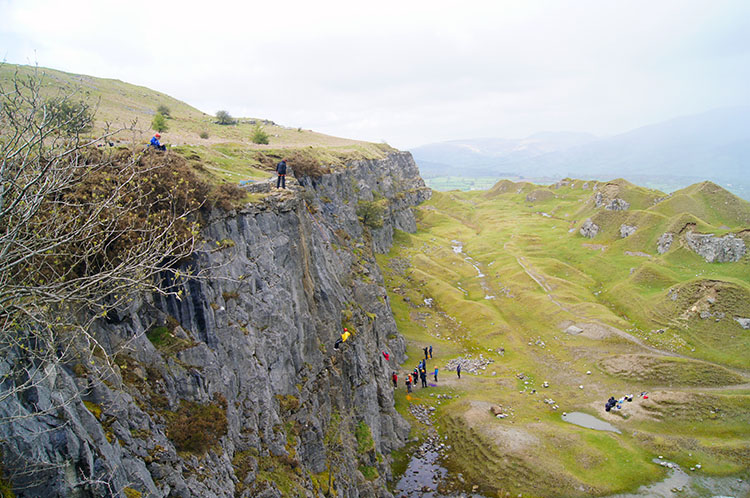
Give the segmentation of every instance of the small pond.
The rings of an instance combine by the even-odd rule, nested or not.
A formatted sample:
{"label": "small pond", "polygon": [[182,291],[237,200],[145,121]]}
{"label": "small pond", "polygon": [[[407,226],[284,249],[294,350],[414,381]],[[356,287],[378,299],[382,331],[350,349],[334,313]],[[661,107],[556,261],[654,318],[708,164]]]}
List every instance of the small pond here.
{"label": "small pond", "polygon": [[586,413],[578,412],[573,412],[562,415],[562,420],[583,427],[596,430],[614,432],[619,434],[622,432],[611,424]]}

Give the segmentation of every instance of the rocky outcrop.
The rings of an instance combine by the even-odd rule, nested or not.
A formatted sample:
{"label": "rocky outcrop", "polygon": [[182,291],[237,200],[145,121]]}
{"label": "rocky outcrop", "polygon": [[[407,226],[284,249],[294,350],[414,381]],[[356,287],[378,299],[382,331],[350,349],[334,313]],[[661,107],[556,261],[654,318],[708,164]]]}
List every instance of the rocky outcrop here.
{"label": "rocky outcrop", "polygon": [[[374,252],[389,250],[394,229],[413,231],[417,226],[410,208],[430,196],[409,153],[395,153],[382,160],[360,161],[320,178],[300,178],[298,190],[271,193],[265,200],[232,212],[212,212],[202,234],[206,243],[183,268],[200,276],[182,284],[163,282],[181,295],[140,295],[131,306],[96,323],[96,336],[103,349],[113,354],[114,371],[101,383],[93,373],[103,365],[58,365],[50,367],[31,394],[10,397],[0,402],[0,417],[19,417],[0,427],[4,469],[21,496],[130,496],[179,497],[321,496],[318,479],[330,468],[338,497],[391,496],[384,483],[390,474],[390,452],[404,443],[410,427],[395,411],[389,373],[405,356],[405,342],[397,331]],[[376,200],[383,203],[382,226],[370,230],[358,220],[357,205]],[[369,429],[374,447],[363,453],[357,452],[354,427]],[[344,326],[353,333],[338,353],[332,345]],[[16,358],[0,359],[0,376]],[[366,478],[358,468],[375,468]],[[380,352],[389,351],[390,362]]]}
{"label": "rocky outcrop", "polygon": [[750,318],[746,318],[736,317],[733,319],[738,322],[742,328],[746,330],[750,328]]}
{"label": "rocky outcrop", "polygon": [[619,211],[623,210],[627,210],[630,206],[628,202],[622,199],[618,198],[610,198],[606,196],[601,192],[597,192],[594,197],[594,203],[597,208],[602,207],[608,210]]}
{"label": "rocky outcrop", "polygon": [[580,230],[581,235],[588,238],[593,238],[598,234],[599,230],[599,226],[594,223],[591,219],[587,219],[583,224]]}
{"label": "rocky outcrop", "polygon": [[657,251],[659,254],[663,254],[667,252],[671,246],[672,242],[673,242],[674,234],[670,232],[664,232],[660,237],[657,242]]}
{"label": "rocky outcrop", "polygon": [[685,240],[689,248],[711,263],[716,262],[737,262],[744,256],[746,248],[744,240],[731,234],[726,235],[722,237],[717,237],[712,234],[701,234],[690,231],[685,234]]}
{"label": "rocky outcrop", "polygon": [[631,226],[626,224],[622,224],[620,228],[620,234],[621,238],[625,238],[628,237],[636,232],[637,228],[636,226]]}

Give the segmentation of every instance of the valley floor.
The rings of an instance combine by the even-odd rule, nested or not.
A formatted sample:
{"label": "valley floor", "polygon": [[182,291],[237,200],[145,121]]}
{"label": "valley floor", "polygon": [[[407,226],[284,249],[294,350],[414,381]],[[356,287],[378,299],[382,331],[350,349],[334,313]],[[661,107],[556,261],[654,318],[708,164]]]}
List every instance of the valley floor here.
{"label": "valley floor", "polygon": [[[493,197],[486,192],[438,193],[419,209],[419,231],[415,234],[398,233],[392,252],[380,258],[392,307],[401,332],[407,339],[409,360],[398,369],[397,407],[411,423],[418,442],[437,438],[441,465],[448,475],[435,481],[428,493],[476,492],[486,496],[605,496],[618,494],[699,496],[750,495],[750,334],[731,319],[709,319],[685,312],[682,297],[697,285],[720,282],[737,287],[719,294],[719,302],[747,292],[748,258],[733,264],[711,265],[678,250],[660,257],[647,243],[638,251],[616,239],[589,240],[578,235],[577,225],[586,214],[581,206],[591,193],[572,187],[559,190],[548,204],[530,203],[521,184],[518,192]],[[422,348],[433,346],[433,358],[426,359],[429,386],[406,394],[403,380],[424,356]],[[562,414],[582,413],[612,425],[616,432],[582,427],[565,421]],[[605,401],[630,394],[634,399],[606,412]],[[415,446],[397,458],[396,472],[403,472]],[[658,282],[637,280],[645,271],[670,276]],[[417,496],[400,487],[398,495]],[[457,377],[456,365],[462,364],[461,379]]]}

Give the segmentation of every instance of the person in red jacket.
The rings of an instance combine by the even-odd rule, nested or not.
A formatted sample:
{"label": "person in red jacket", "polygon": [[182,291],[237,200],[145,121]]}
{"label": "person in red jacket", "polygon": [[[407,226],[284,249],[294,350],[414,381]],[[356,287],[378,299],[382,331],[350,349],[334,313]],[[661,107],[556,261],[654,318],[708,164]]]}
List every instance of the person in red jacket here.
{"label": "person in red jacket", "polygon": [[398,377],[396,372],[394,371],[392,374],[392,380],[394,388],[394,389],[397,388],[397,383]]}

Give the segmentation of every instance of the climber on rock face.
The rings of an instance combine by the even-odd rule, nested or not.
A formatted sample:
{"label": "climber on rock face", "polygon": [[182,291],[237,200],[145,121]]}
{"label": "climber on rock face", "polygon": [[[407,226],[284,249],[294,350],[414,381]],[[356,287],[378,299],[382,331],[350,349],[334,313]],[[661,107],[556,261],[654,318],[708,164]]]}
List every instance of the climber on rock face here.
{"label": "climber on rock face", "polygon": [[351,335],[347,328],[344,328],[342,333],[339,339],[338,338],[334,345],[334,350],[338,350],[340,349],[340,345],[347,340],[350,336]]}

